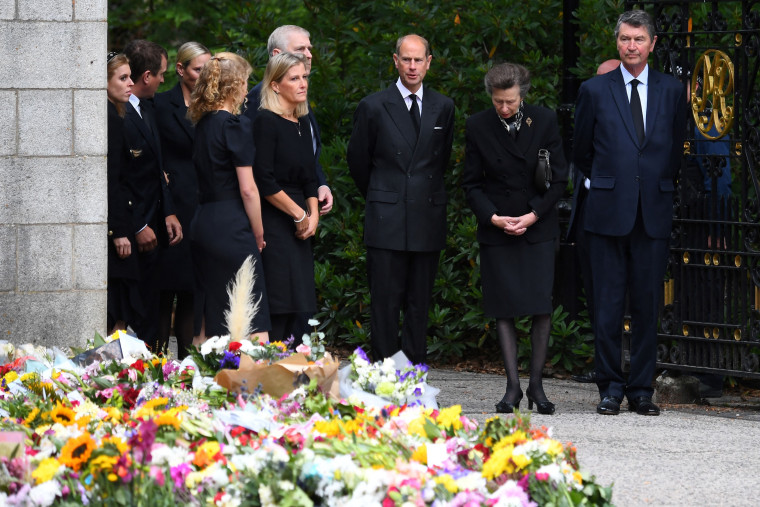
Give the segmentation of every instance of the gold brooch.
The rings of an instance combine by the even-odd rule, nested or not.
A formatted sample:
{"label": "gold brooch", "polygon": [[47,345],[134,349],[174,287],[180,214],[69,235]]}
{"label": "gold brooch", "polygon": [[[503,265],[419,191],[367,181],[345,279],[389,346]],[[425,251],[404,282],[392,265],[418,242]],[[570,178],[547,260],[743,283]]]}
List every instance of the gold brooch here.
{"label": "gold brooch", "polygon": [[530,127],[532,123],[532,119],[529,117],[526,119],[526,123],[528,127]]}

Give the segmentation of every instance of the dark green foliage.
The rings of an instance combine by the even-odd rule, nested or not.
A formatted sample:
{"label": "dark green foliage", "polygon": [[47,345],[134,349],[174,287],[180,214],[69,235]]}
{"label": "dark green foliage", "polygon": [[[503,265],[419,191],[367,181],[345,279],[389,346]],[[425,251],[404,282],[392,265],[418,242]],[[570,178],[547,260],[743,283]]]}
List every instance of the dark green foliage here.
{"label": "dark green foliage", "polygon": [[[476,222],[459,187],[464,160],[464,122],[469,115],[491,106],[483,87],[483,77],[492,64],[507,60],[525,65],[532,73],[532,88],[525,101],[555,109],[560,103],[562,80],[562,0],[515,1],[461,0],[390,0],[386,2],[356,2],[352,0],[259,0],[255,1],[219,0],[208,2],[151,0],[109,1],[110,48],[122,48],[133,36],[152,39],[170,49],[170,65],[164,90],[173,85],[173,57],[179,45],[188,40],[198,40],[214,50],[236,50],[254,65],[253,83],[261,78],[267,59],[265,46],[269,33],[280,24],[296,24],[309,29],[314,47],[313,73],[310,82],[310,101],[319,120],[324,144],[321,161],[336,200],[333,211],[321,221],[315,248],[320,328],[334,344],[362,345],[368,340],[369,306],[363,239],[363,202],[348,173],[344,152],[351,132],[353,111],[361,98],[390,85],[397,77],[392,58],[398,35],[418,32],[430,41],[434,60],[424,83],[451,97],[456,105],[456,128],[448,180],[449,201],[448,210],[449,233],[434,290],[429,333],[429,351],[434,357],[463,356],[470,350],[494,344],[493,331],[482,313]],[[581,60],[573,72],[583,78],[593,75],[598,62],[616,55],[612,31],[615,19],[622,10],[622,0],[581,1],[579,28]],[[567,313],[558,308],[554,315],[553,343],[549,355],[553,365],[572,370],[589,358],[588,331],[582,324],[568,321]],[[521,345],[521,358],[530,352]]]}

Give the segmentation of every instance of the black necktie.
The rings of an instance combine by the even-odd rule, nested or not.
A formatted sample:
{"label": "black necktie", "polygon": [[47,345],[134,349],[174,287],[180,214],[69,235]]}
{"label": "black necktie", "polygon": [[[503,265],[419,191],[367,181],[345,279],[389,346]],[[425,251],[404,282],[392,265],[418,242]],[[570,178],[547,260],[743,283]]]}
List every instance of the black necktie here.
{"label": "black necktie", "polygon": [[412,102],[410,110],[411,119],[414,126],[417,137],[419,136],[420,126],[420,112],[419,107],[417,103],[417,98],[415,94],[410,94],[409,97]]}
{"label": "black necktie", "polygon": [[631,86],[631,93],[630,104],[633,121],[637,136],[640,144],[644,143],[645,135],[642,108],[639,95],[637,90],[637,86],[640,82],[636,79],[634,79],[630,82]]}

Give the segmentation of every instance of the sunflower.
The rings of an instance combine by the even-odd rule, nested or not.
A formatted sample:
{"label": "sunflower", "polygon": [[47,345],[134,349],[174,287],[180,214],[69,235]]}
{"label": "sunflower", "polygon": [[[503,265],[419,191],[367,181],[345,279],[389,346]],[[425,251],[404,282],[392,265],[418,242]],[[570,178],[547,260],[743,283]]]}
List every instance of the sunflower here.
{"label": "sunflower", "polygon": [[71,425],[76,423],[76,412],[72,409],[61,404],[57,404],[55,408],[50,412],[50,417],[53,422],[59,423],[65,426]]}
{"label": "sunflower", "polygon": [[89,433],[86,432],[78,437],[70,440],[63,446],[59,460],[64,465],[78,472],[82,465],[86,463],[96,446],[95,442]]}
{"label": "sunflower", "polygon": [[37,417],[40,413],[40,409],[35,407],[35,408],[31,410],[31,411],[24,420],[23,423],[26,426],[30,426],[32,422],[34,422],[37,418]]}
{"label": "sunflower", "polygon": [[109,444],[115,447],[120,455],[125,454],[128,450],[128,446],[126,442],[121,437],[115,436],[110,436],[102,439],[101,441],[101,445],[104,449]]}
{"label": "sunflower", "polygon": [[176,408],[172,408],[161,414],[155,418],[155,423],[159,426],[173,426],[175,430],[179,430],[181,422],[179,415],[182,409]]}
{"label": "sunflower", "polygon": [[99,475],[104,474],[109,475],[113,473],[113,469],[120,457],[116,456],[100,455],[90,461],[89,466],[91,473],[97,478]]}

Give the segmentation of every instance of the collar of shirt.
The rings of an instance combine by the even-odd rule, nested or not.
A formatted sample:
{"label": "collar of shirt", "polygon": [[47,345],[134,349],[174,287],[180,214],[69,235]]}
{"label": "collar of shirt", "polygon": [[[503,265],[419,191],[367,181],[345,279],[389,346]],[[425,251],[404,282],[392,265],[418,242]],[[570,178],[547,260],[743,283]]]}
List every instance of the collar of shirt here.
{"label": "collar of shirt", "polygon": [[621,63],[620,67],[623,76],[627,94],[629,101],[632,88],[630,83],[633,79],[637,79],[639,81],[639,85],[637,85],[637,91],[639,94],[645,130],[646,132],[647,118],[647,108],[648,86],[648,72],[649,68],[647,64],[639,75],[640,76],[634,77]]}
{"label": "collar of shirt", "polygon": [[[408,97],[413,93],[405,87],[402,83],[400,78],[396,81],[396,85],[404,100],[407,107],[407,109],[411,109],[411,99]],[[421,114],[423,99],[423,90],[424,86],[421,84],[420,88],[415,94],[418,100],[418,105]]]}
{"label": "collar of shirt", "polygon": [[142,118],[141,110],[140,105],[140,99],[132,93],[129,97],[129,101],[140,116]]}

